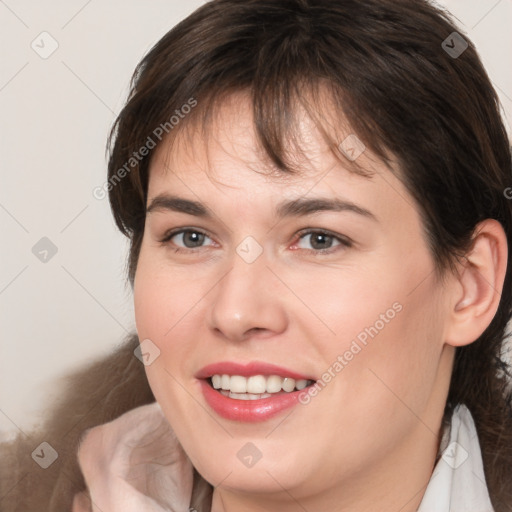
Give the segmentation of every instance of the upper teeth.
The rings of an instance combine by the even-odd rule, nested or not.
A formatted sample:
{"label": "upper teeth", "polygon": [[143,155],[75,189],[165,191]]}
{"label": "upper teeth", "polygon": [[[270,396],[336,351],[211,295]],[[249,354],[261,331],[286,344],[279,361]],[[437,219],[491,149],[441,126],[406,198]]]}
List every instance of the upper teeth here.
{"label": "upper teeth", "polygon": [[298,380],[291,378],[285,378],[275,375],[268,376],[258,375],[247,377],[236,375],[231,376],[226,374],[222,375],[215,374],[211,377],[213,387],[216,389],[228,390],[234,393],[248,393],[252,394],[275,393],[279,392],[283,390],[287,392],[304,389],[308,385],[308,381],[304,379]]}

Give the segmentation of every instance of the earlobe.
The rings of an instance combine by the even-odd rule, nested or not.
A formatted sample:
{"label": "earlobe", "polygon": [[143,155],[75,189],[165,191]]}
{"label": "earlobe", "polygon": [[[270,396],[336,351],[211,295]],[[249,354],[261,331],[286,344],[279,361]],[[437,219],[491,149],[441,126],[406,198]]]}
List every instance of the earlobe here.
{"label": "earlobe", "polygon": [[454,346],[462,346],[467,345],[478,339],[489,325],[494,317],[499,305],[506,270],[508,250],[506,236],[500,223],[492,219],[488,219],[477,225],[474,233],[472,246],[459,265],[460,271],[453,281],[453,297],[451,301],[452,307],[450,314],[445,340],[447,344]]}

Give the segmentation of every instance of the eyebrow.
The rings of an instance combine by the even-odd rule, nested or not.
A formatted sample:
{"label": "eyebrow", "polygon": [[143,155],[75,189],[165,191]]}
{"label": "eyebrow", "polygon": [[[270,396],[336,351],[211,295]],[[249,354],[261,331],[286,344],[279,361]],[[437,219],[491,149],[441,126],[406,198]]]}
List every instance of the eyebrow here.
{"label": "eyebrow", "polygon": [[[349,201],[336,198],[299,198],[294,200],[285,201],[278,204],[276,210],[277,218],[306,216],[323,211],[329,211],[340,212],[345,211],[354,213],[368,218],[377,222],[376,216],[368,210]],[[148,213],[155,211],[171,211],[183,213],[207,219],[212,219],[213,217],[209,210],[200,202],[166,194],[162,194],[153,198],[146,211]]]}

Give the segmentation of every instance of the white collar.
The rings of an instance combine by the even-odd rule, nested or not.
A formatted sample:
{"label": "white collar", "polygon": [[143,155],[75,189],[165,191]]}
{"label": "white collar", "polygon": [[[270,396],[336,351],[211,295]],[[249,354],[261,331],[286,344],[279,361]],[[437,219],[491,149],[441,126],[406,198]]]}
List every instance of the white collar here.
{"label": "white collar", "polygon": [[481,452],[477,432],[473,419],[469,410],[465,405],[460,404],[454,409],[450,428],[445,431],[441,445],[442,455],[435,467],[420,506],[417,512],[494,512],[489,496],[484,473]]}

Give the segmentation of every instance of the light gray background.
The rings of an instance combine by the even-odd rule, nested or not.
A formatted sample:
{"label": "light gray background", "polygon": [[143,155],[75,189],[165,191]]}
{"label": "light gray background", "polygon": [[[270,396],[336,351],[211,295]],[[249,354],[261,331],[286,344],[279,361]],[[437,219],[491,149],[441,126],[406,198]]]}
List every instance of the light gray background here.
{"label": "light gray background", "polygon": [[[104,183],[106,172],[104,148],[108,131],[126,96],[129,79],[137,62],[165,32],[204,2],[196,0],[154,0],[150,2],[111,0],[55,0],[43,2],[24,0],[0,0],[0,45],[2,56],[0,74],[1,163],[0,212],[1,245],[0,274],[0,437],[7,438],[20,430],[27,431],[37,422],[50,402],[60,391],[59,377],[98,355],[109,352],[134,327],[131,291],[125,280],[126,242],[114,227],[107,200],[96,200],[92,194],[94,188]],[[441,2],[459,19],[461,30],[475,42],[501,99],[508,122],[512,121],[512,0],[448,0]],[[43,237],[48,237],[57,248],[57,253],[46,262],[39,261],[31,249]],[[52,45],[58,44],[56,51],[45,59],[40,56],[51,50]]]}

